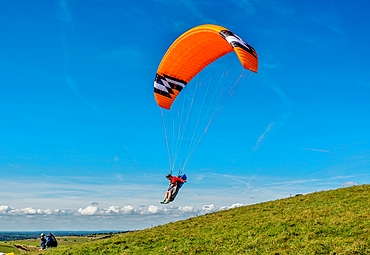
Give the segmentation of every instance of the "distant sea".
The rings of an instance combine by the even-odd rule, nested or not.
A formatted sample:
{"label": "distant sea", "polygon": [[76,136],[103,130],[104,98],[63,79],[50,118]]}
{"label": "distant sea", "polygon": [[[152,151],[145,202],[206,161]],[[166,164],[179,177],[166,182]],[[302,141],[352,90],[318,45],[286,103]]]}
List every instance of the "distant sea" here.
{"label": "distant sea", "polygon": [[40,234],[43,233],[47,236],[50,232],[51,233],[58,238],[58,236],[84,236],[102,234],[108,234],[123,233],[126,231],[117,231],[104,230],[100,231],[53,231],[49,232],[35,231],[6,231],[0,232],[0,241],[8,241],[25,239],[29,239],[40,238]]}

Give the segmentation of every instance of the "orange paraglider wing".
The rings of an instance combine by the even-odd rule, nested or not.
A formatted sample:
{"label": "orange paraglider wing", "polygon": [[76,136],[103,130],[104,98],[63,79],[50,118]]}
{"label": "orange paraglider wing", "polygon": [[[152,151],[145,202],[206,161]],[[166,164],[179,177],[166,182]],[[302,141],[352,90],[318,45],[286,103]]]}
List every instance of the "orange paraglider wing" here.
{"label": "orange paraglider wing", "polygon": [[180,92],[193,77],[209,64],[228,53],[234,51],[237,55],[243,67],[254,72],[258,71],[258,57],[254,48],[244,41],[238,36],[222,26],[208,24],[197,26],[180,35],[169,48],[161,61],[157,71],[154,83],[154,95],[157,103],[161,108],[169,109],[177,96]]}

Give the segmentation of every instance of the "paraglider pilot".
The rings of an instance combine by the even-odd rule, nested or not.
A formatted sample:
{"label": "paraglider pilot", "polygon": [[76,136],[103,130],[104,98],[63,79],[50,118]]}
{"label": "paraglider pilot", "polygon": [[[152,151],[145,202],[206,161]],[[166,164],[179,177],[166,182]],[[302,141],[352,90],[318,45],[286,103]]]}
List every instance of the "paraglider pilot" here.
{"label": "paraglider pilot", "polygon": [[179,188],[178,182],[180,182],[184,183],[186,181],[181,178],[176,176],[171,176],[173,175],[169,174],[170,173],[166,174],[166,178],[170,181],[170,184],[168,189],[165,194],[164,199],[164,200],[160,202],[163,204],[167,204],[172,201],[171,198],[172,197],[175,195]]}

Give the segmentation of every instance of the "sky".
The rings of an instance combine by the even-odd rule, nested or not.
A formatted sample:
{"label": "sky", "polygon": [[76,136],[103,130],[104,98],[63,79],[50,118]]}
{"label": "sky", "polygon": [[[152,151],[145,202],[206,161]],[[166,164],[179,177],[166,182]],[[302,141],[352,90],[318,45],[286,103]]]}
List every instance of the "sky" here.
{"label": "sky", "polygon": [[[365,1],[318,1],[232,0],[176,1],[164,0],[142,1],[99,0],[87,1],[60,0],[46,1],[18,1],[3,2],[0,18],[0,121],[0,230],[132,230],[146,228],[221,210],[325,190],[370,183],[370,66],[369,2]],[[258,73],[245,71],[232,96],[202,139],[185,170],[188,180],[173,203],[160,205],[169,182],[164,177],[170,168],[163,113],[154,100],[153,85],[156,71],[165,52],[175,39],[189,29],[202,24],[217,24],[231,30],[255,48],[259,58]],[[225,72],[240,72],[240,62],[231,52],[204,70],[186,86],[195,88],[198,82],[207,83],[211,78],[217,83]]]}

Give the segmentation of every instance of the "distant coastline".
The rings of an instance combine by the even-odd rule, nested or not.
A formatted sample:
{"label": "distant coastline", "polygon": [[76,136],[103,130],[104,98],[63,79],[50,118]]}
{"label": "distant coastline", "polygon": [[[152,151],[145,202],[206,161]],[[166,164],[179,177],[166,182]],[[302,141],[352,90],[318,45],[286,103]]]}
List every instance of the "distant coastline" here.
{"label": "distant coastline", "polygon": [[110,234],[123,233],[128,231],[107,230],[95,231],[45,231],[39,230],[41,231],[0,231],[0,241],[10,241],[28,239],[32,239],[39,238],[41,233],[43,233],[46,235],[50,233],[50,232],[54,234],[56,237],[61,236],[85,236],[103,234]]}

